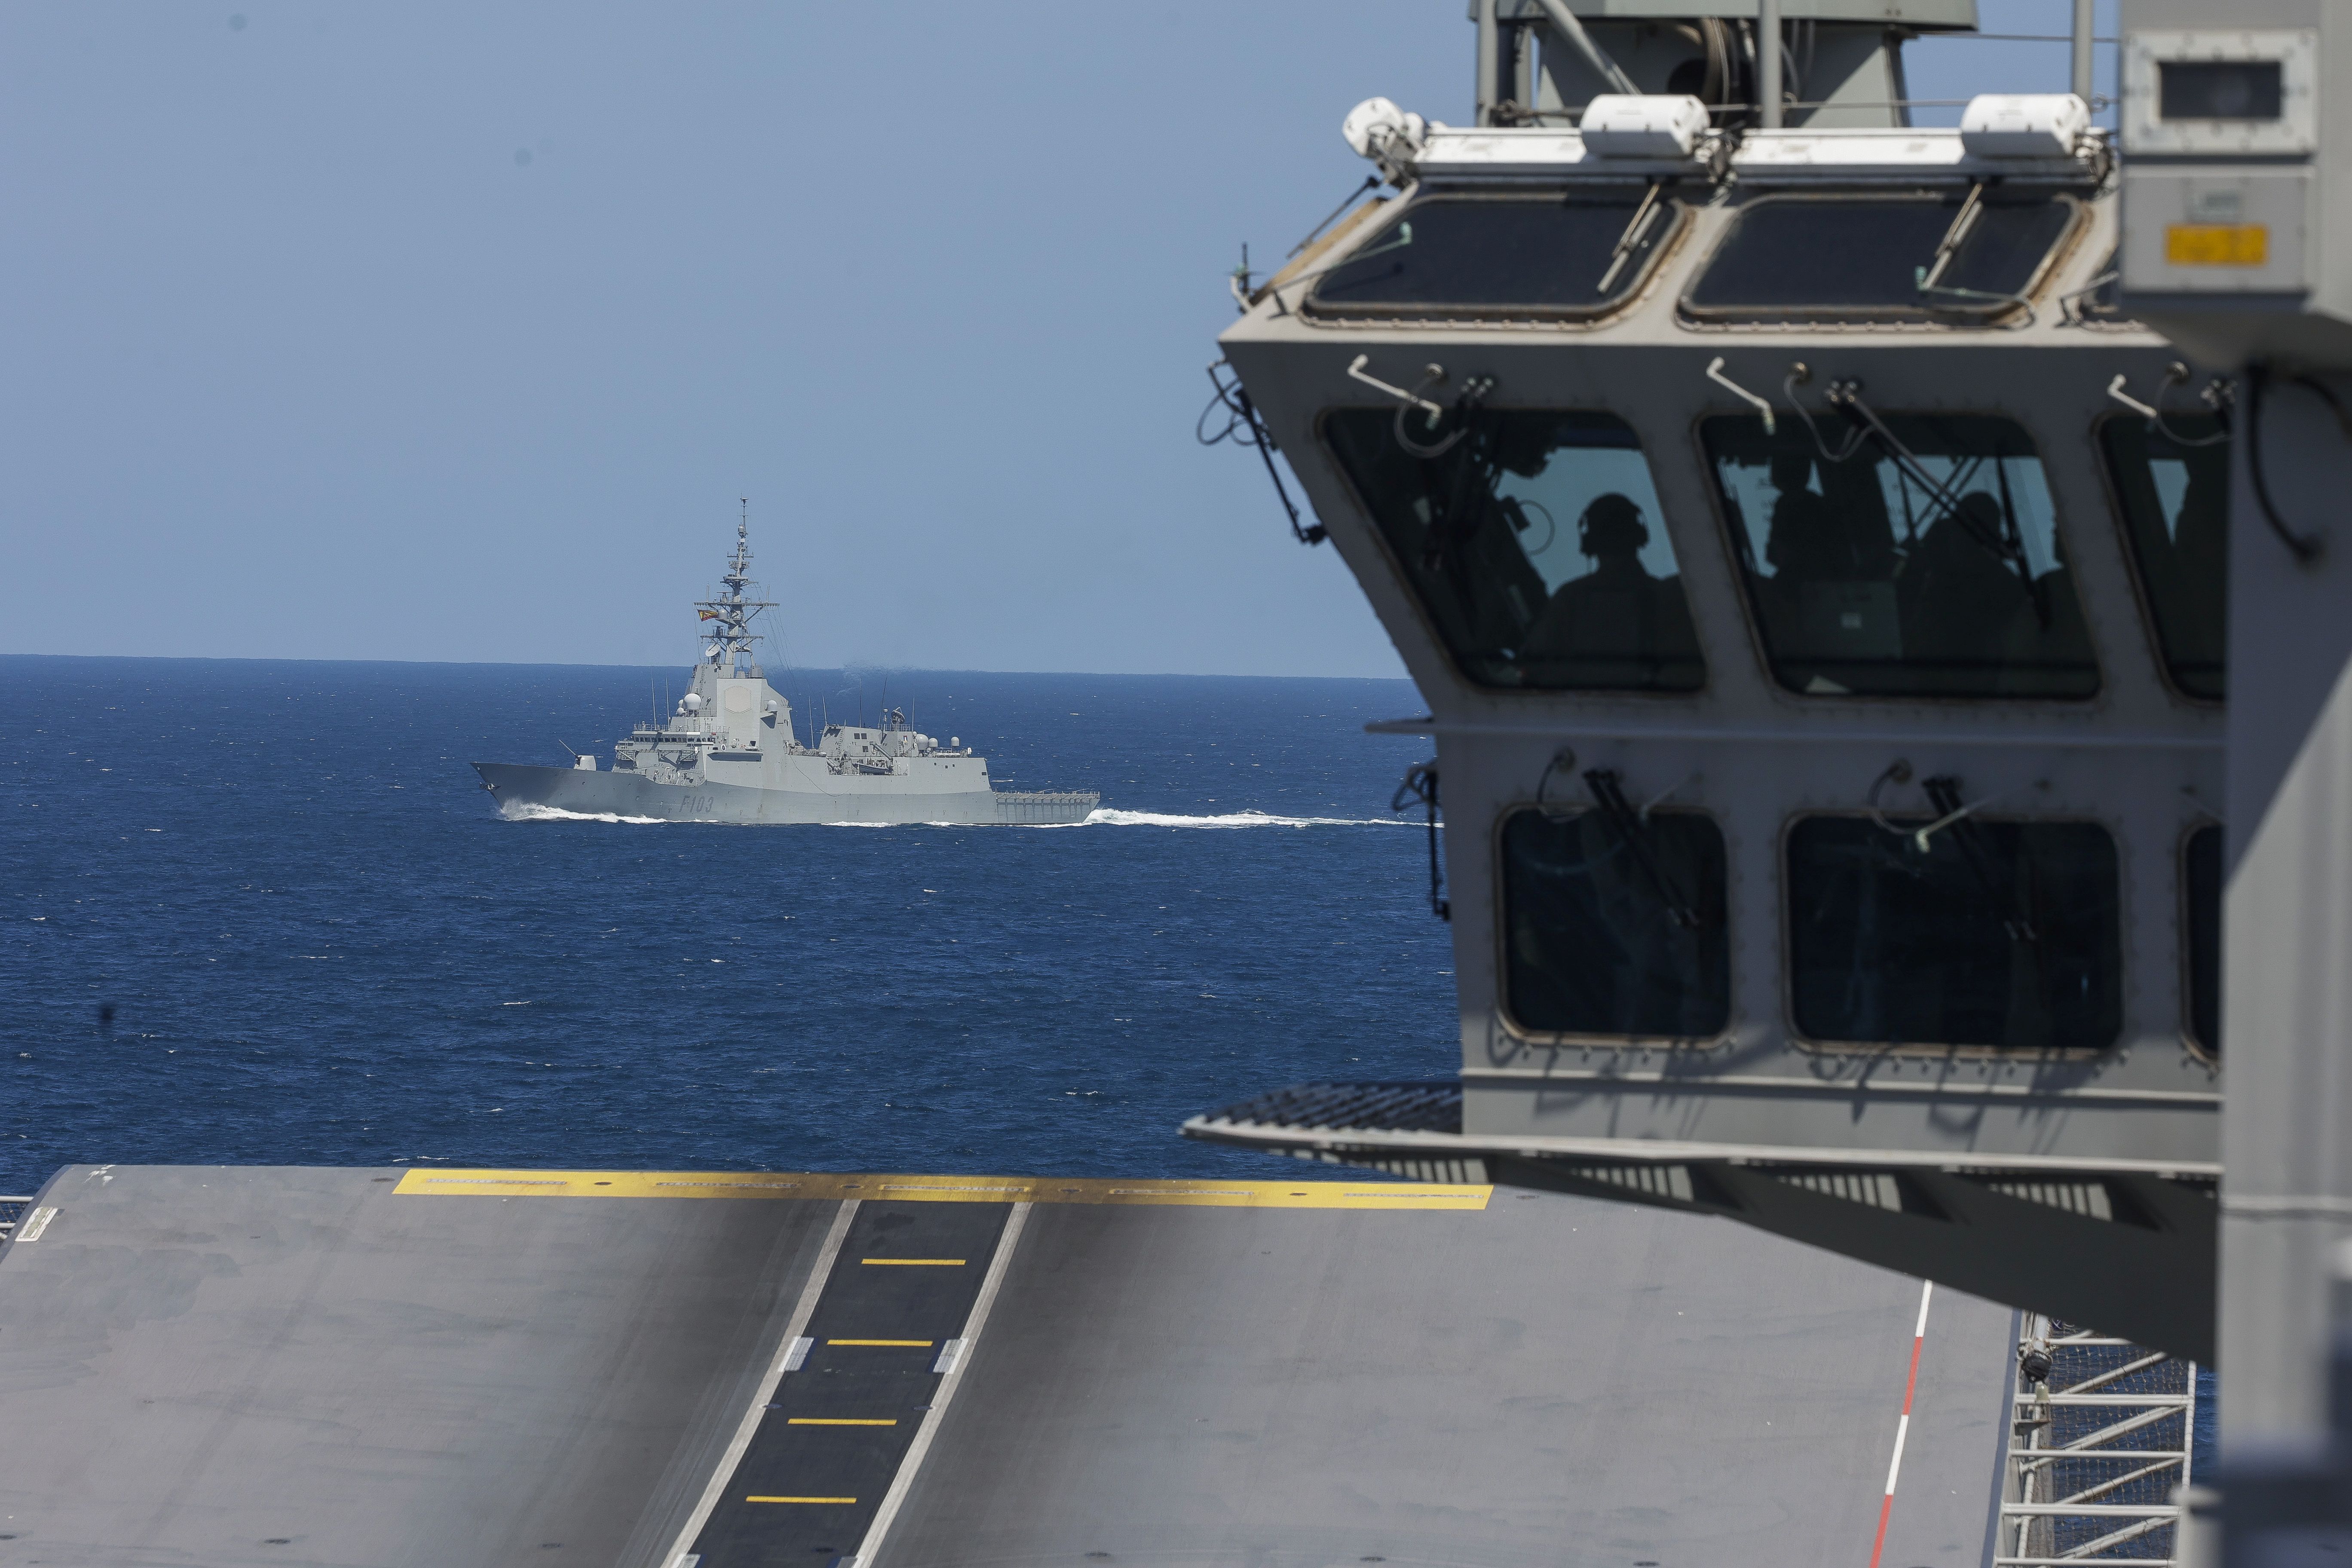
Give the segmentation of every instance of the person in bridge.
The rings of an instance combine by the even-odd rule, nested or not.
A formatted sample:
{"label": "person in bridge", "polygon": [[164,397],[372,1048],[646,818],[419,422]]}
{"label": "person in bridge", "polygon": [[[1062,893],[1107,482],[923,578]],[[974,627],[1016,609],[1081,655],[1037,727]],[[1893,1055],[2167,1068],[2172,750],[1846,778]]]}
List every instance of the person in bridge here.
{"label": "person in bridge", "polygon": [[1654,578],[1640,558],[1651,537],[1640,507],[1629,498],[1613,490],[1594,498],[1577,522],[1580,552],[1594,563],[1590,571],[1558,588],[1528,633],[1524,651],[1529,660],[1650,669],[1666,661],[1696,659],[1696,639],[1678,577]]}

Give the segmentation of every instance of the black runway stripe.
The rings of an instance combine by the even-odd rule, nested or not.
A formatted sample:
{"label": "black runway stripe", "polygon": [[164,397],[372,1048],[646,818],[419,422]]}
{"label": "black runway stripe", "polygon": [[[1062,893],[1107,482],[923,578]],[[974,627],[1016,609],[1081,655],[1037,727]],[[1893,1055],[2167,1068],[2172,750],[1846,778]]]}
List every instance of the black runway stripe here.
{"label": "black runway stripe", "polygon": [[[932,1370],[948,1342],[962,1335],[1011,1212],[1010,1205],[866,1202],[855,1216],[803,1335],[812,1342],[798,1368],[786,1372],[692,1550],[706,1568],[816,1568],[857,1550],[908,1453],[942,1378]],[[876,1259],[909,1265],[868,1267]]]}

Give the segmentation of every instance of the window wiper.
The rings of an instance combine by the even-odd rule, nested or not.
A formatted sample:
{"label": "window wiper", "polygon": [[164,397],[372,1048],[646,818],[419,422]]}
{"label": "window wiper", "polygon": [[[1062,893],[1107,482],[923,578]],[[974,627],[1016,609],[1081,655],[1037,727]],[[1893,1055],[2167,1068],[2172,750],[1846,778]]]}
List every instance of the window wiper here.
{"label": "window wiper", "polygon": [[1961,245],[1974,227],[1982,211],[1982,200],[1986,181],[1979,179],[1972,183],[1969,192],[1938,244],[1928,265],[1916,274],[1917,287],[1922,293],[1934,290]]}
{"label": "window wiper", "polygon": [[1979,179],[1974,183],[1927,266],[1915,269],[1915,288],[1921,295],[1946,295],[1960,300],[2011,304],[2023,308],[2027,313],[2026,326],[2032,325],[2036,318],[2032,302],[2021,295],[1943,285],[1940,280],[1981,217],[1984,207],[1982,199],[1987,181]]}
{"label": "window wiper", "polygon": [[1622,792],[1618,774],[1612,770],[1592,769],[1583,774],[1599,811],[1633,854],[1635,863],[1675,925],[1696,930],[1701,921],[1657,859],[1645,826]]}
{"label": "window wiper", "polygon": [[1605,296],[1628,260],[1658,200],[1664,183],[1663,179],[1654,177],[1648,181],[1644,195],[1612,249],[1608,267],[1596,287],[1596,293]]}

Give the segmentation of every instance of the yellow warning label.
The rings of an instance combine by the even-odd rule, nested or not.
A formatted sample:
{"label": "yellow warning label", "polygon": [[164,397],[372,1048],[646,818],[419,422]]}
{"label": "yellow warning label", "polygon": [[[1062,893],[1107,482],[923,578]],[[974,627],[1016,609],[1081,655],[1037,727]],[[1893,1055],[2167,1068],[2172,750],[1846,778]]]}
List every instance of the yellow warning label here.
{"label": "yellow warning label", "polygon": [[2174,266],[2262,267],[2267,263],[2268,228],[2260,225],[2169,225],[2166,230],[2166,261]]}
{"label": "yellow warning label", "polygon": [[398,1195],[847,1200],[1163,1205],[1265,1208],[1477,1211],[1486,1208],[1493,1188],[1481,1184],[1296,1182],[1063,1178],[849,1173],[625,1172],[417,1168],[405,1172],[394,1192]]}

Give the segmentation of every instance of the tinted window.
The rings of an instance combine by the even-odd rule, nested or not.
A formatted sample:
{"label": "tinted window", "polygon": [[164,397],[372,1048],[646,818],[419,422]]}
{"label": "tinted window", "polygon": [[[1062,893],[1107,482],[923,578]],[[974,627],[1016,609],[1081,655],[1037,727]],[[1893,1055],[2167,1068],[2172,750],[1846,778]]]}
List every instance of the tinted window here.
{"label": "tinted window", "polygon": [[1684,300],[1684,308],[1693,315],[1810,319],[2000,315],[2014,309],[2012,298],[2025,293],[2079,210],[2072,198],[2045,194],[1986,193],[1977,202],[1948,259],[1938,266],[1938,253],[1968,199],[1962,195],[1777,197],[1758,201],[1743,208]]}
{"label": "tinted window", "polygon": [[1644,204],[1638,189],[1618,196],[1580,194],[1571,200],[1559,196],[1423,197],[1409,204],[1356,255],[1318,279],[1306,299],[1309,313],[1397,316],[1528,314],[1566,317],[1595,314],[1633,290],[1651,257],[1676,223],[1679,208],[1668,200]]}
{"label": "tinted window", "polygon": [[2278,121],[2283,113],[2283,66],[2278,60],[2158,62],[2159,117],[2168,122],[2186,120]]}
{"label": "tinted window", "polygon": [[2183,858],[2184,908],[2188,957],[2187,986],[2189,1031],[2196,1043],[2218,1058],[2221,1042],[2221,986],[2222,829],[2215,825],[2193,830],[2185,842]]}
{"label": "tinted window", "polygon": [[1867,818],[1818,816],[1798,821],[1787,843],[1791,997],[1798,1032],[1825,1041],[1988,1046],[2023,1049],[2105,1047],[2121,1026],[2118,890],[2116,852],[2108,833],[2094,824],[1959,821],[1933,834],[1923,854],[1914,835],[1934,818],[1890,819],[1894,832]]}
{"label": "tinted window", "polygon": [[[1473,415],[1461,438],[1435,458],[1414,456],[1397,440],[1395,412],[1344,409],[1326,417],[1325,436],[1447,646],[1471,680],[1497,687],[1693,690],[1704,672],[1677,566],[1637,439],[1626,423],[1604,414],[1517,411]],[[1444,438],[1412,414],[1411,437],[1425,447]]]}
{"label": "tinted window", "polygon": [[2144,418],[2118,417],[2101,424],[2100,438],[2147,604],[2165,663],[2177,687],[2190,695],[2219,700],[2225,694],[2229,451],[2213,416],[2168,416],[2165,426],[2183,439],[2178,442]]}
{"label": "tinted window", "polygon": [[1884,416],[1894,444],[1829,420],[1820,431],[1832,461],[1801,420],[1783,416],[1770,437],[1756,416],[1711,417],[1701,433],[1774,675],[1788,689],[1807,693],[1962,697],[2082,698],[2095,692],[2099,678],[2040,461],[2022,428],[1993,416]]}
{"label": "tinted window", "polygon": [[1512,1018],[1531,1032],[1700,1039],[1718,1035],[1728,1019],[1729,971],[1725,922],[1725,855],[1722,836],[1711,819],[1683,812],[1654,812],[1645,825],[1633,817],[1622,829],[1602,810],[1562,815],[1524,810],[1507,818],[1502,837],[1507,1002]]}

